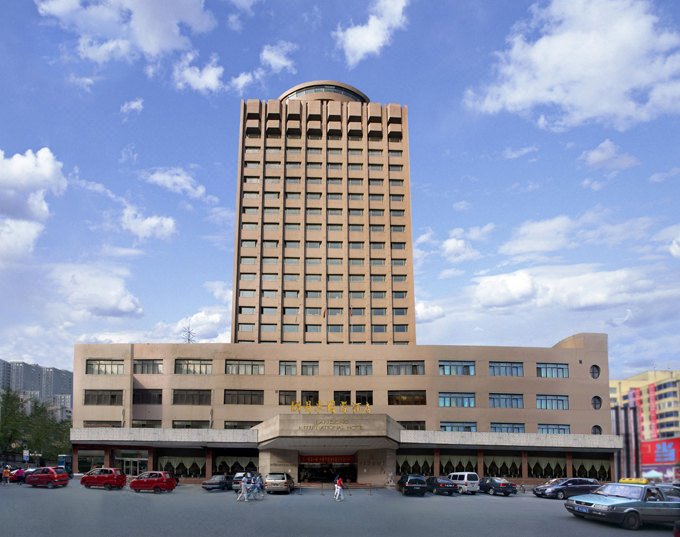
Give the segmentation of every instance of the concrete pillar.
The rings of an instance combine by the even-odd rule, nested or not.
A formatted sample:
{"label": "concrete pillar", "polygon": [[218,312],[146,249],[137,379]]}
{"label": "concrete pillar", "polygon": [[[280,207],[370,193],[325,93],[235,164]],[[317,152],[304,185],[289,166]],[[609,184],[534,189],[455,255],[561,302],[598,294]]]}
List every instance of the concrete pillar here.
{"label": "concrete pillar", "polygon": [[526,480],[529,476],[528,459],[528,454],[526,451],[522,451],[521,454],[521,478]]}
{"label": "concrete pillar", "polygon": [[147,469],[150,470],[155,470],[156,458],[156,452],[155,448],[148,448],[148,454]]}
{"label": "concrete pillar", "polygon": [[484,471],[484,451],[480,449],[480,450],[477,451],[477,473],[481,476],[483,475]]}
{"label": "concrete pillar", "polygon": [[570,478],[573,477],[573,453],[571,452],[566,452],[566,476]]}
{"label": "concrete pillar", "polygon": [[108,447],[104,447],[104,467],[112,467],[112,448]]}
{"label": "concrete pillar", "polygon": [[77,446],[73,446],[72,457],[72,469],[73,473],[80,473],[79,471],[78,452],[78,448]]}
{"label": "concrete pillar", "polygon": [[434,452],[434,462],[433,475],[436,476],[440,475],[440,449],[435,447]]}
{"label": "concrete pillar", "polygon": [[206,471],[205,475],[206,479],[210,479],[214,473],[212,472],[213,466],[213,450],[209,448],[206,448],[205,452],[206,464],[205,462]]}

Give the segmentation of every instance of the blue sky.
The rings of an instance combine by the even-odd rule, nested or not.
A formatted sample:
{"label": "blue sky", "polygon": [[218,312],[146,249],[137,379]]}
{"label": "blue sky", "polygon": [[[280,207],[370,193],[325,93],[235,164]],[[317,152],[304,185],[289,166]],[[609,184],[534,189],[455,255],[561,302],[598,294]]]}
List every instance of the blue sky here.
{"label": "blue sky", "polygon": [[7,3],[0,27],[0,358],[71,368],[74,342],[176,342],[189,321],[200,342],[229,342],[239,106],[241,98],[275,98],[290,87],[307,80],[334,79],[354,85],[376,102],[408,104],[416,280],[417,338],[420,344],[549,346],[578,331],[609,333],[611,377],[618,378],[646,369],[680,368],[680,4],[670,0],[463,1],[389,0],[375,1],[159,0],[40,0]]}

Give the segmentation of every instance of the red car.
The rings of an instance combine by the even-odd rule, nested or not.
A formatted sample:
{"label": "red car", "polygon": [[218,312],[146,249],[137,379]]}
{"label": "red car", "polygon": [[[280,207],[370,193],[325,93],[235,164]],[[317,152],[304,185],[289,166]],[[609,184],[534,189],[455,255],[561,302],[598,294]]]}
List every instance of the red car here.
{"label": "red car", "polygon": [[126,477],[119,468],[96,468],[81,477],[81,484],[87,488],[94,487],[103,487],[110,491],[113,488],[122,489],[126,483]]}
{"label": "red car", "polygon": [[40,467],[25,477],[25,484],[30,485],[34,487],[39,486],[45,486],[49,488],[53,488],[56,486],[67,486],[70,479],[67,472],[62,468]]}
{"label": "red car", "polygon": [[142,473],[130,482],[130,488],[136,492],[139,492],[143,490],[152,490],[156,493],[163,491],[171,492],[176,486],[175,478],[168,472],[162,471],[151,471]]}

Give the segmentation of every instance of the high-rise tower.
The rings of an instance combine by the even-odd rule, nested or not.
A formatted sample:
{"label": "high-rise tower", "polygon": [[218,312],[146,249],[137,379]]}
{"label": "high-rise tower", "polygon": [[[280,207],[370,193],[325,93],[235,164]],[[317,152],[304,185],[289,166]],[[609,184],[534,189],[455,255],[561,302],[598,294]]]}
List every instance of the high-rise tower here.
{"label": "high-rise tower", "polygon": [[410,201],[407,107],[395,104],[382,105],[370,102],[367,96],[352,86],[332,81],[317,81],[296,85],[275,100],[242,102],[238,173],[238,211],[235,250],[234,293],[232,323],[232,342],[352,343],[363,344],[416,344]]}

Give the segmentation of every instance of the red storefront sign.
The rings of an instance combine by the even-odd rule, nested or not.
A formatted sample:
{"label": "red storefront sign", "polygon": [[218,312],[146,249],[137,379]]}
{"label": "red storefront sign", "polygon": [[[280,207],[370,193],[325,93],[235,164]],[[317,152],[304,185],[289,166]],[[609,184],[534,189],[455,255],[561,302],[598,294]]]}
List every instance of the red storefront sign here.
{"label": "red storefront sign", "polygon": [[318,456],[310,455],[299,455],[299,464],[352,464],[356,462],[356,459],[354,455],[316,455]]}
{"label": "red storefront sign", "polygon": [[649,384],[648,387],[649,405],[650,427],[651,437],[656,439],[658,436],[658,426],[656,402],[656,384]]}
{"label": "red storefront sign", "polygon": [[664,465],[673,465],[680,462],[680,438],[670,438],[662,440],[646,441],[641,442],[641,461],[643,466]]}

